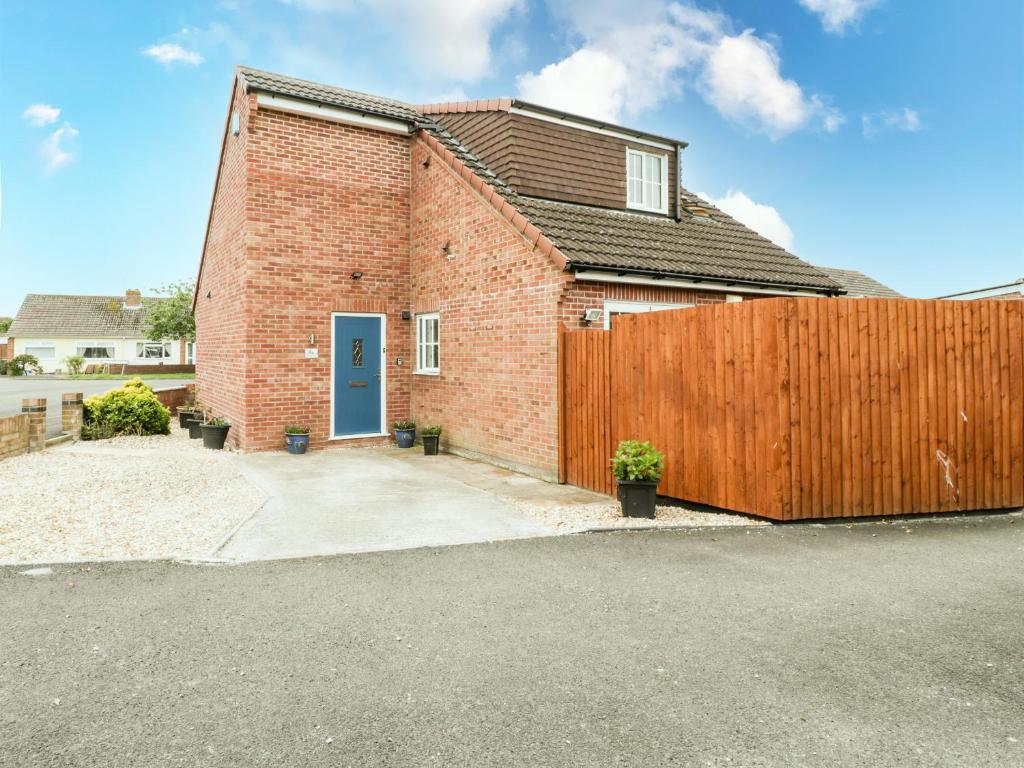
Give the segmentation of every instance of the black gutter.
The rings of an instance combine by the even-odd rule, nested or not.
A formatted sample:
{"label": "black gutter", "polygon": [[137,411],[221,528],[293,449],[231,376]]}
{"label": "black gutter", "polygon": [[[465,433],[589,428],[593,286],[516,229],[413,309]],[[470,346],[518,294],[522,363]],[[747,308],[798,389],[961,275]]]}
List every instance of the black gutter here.
{"label": "black gutter", "polygon": [[633,275],[648,277],[652,279],[680,279],[698,283],[708,282],[715,286],[740,286],[755,287],[763,289],[777,289],[781,291],[801,291],[819,293],[829,296],[837,296],[847,294],[846,290],[841,288],[833,289],[812,286],[780,283],[771,283],[740,279],[708,277],[689,274],[631,268],[613,267],[598,265],[591,265],[575,262],[568,262],[565,269],[574,273],[581,271],[596,271],[616,274],[620,276]]}
{"label": "black gutter", "polygon": [[582,123],[598,129],[611,130],[639,139],[650,139],[666,144],[688,146],[688,143],[682,140],[663,136],[617,124],[559,110],[537,104],[516,99],[511,99],[511,107],[539,113],[556,119]]}

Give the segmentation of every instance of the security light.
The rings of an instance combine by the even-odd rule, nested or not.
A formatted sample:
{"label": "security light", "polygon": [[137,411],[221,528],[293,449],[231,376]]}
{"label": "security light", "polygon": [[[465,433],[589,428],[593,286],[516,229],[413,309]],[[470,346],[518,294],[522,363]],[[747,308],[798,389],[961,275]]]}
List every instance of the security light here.
{"label": "security light", "polygon": [[589,308],[584,311],[582,319],[588,325],[599,320],[602,315],[602,310],[598,308]]}

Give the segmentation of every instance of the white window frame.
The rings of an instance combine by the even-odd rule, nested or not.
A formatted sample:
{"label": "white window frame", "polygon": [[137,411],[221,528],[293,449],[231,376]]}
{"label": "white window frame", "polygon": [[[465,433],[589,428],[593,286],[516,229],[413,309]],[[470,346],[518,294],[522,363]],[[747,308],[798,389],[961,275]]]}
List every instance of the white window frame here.
{"label": "white window frame", "polygon": [[187,341],[186,344],[186,352],[185,363],[190,365],[195,364],[196,354],[196,349],[195,342]]}
{"label": "white window frame", "polygon": [[[31,355],[41,362],[45,360],[56,360],[56,344],[51,342],[45,342],[43,343],[26,343],[23,354]],[[48,350],[49,354],[44,356],[35,353],[31,350]]]}
{"label": "white window frame", "polygon": [[[668,156],[664,154],[642,151],[626,147],[626,181],[627,207],[631,209],[668,214]],[[650,184],[654,183],[653,179],[647,179],[647,158],[654,158],[658,160],[660,167],[660,199],[652,201],[647,193]],[[638,201],[631,199],[631,179],[630,170],[631,160],[635,157],[639,158],[640,164],[640,183],[641,199]]]}
{"label": "white window frame", "polygon": [[629,301],[607,300],[604,304],[604,328],[608,331],[611,327],[612,314],[629,314],[653,312],[676,309],[691,308],[697,305],[690,303],[673,304],[669,303],[643,302]]}
{"label": "white window frame", "polygon": [[[439,312],[416,314],[416,358],[415,373],[423,375],[440,375],[440,351],[441,347],[440,320]],[[436,321],[436,339],[428,342],[424,337],[424,330],[425,324],[432,321]],[[432,367],[424,364],[426,359],[426,352],[429,346],[434,346],[436,350],[436,359],[437,365]]]}
{"label": "white window frame", "polygon": [[[172,342],[146,341],[141,342],[136,342],[136,358],[146,360],[168,360],[173,357]],[[162,353],[160,357],[146,356],[146,348],[152,346],[156,346],[160,345],[162,349]]]}
{"label": "white window frame", "polygon": [[[111,342],[77,342],[75,354],[82,357],[87,361],[95,361],[99,360],[106,361],[115,360],[117,353],[117,347],[115,343]],[[112,351],[112,354],[105,357],[86,357],[83,352],[88,348],[102,348],[106,350]]]}

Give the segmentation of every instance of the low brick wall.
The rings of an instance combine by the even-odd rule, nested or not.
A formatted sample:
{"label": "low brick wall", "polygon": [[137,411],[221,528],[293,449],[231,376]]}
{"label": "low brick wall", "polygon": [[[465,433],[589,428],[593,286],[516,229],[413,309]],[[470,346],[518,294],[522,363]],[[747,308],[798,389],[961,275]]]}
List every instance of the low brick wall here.
{"label": "low brick wall", "polygon": [[88,365],[84,372],[88,374],[93,373],[107,372],[111,374],[124,375],[135,375],[144,376],[148,374],[195,374],[195,364],[170,364],[136,365],[113,363],[107,364],[96,364]]}
{"label": "low brick wall", "polygon": [[0,460],[26,453],[29,449],[29,414],[19,414],[11,417],[0,418]]}
{"label": "low brick wall", "polygon": [[[22,399],[22,413],[14,416],[0,418],[0,460],[31,452],[42,451],[46,446],[46,421],[47,399]],[[81,393],[63,393],[61,397],[61,417],[64,434],[69,434],[75,439],[80,438],[83,410],[83,397]]]}
{"label": "low brick wall", "polygon": [[187,385],[157,389],[154,390],[157,397],[164,406],[170,409],[173,413],[183,404],[194,400],[195,384],[189,384]]}

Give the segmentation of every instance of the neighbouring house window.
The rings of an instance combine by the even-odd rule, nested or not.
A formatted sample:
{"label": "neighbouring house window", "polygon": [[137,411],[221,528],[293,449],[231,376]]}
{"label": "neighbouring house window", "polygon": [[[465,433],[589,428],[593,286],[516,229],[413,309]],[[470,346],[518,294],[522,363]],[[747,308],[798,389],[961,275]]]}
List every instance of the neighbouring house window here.
{"label": "neighbouring house window", "polygon": [[417,315],[416,337],[417,347],[416,372],[426,374],[439,374],[440,362],[440,345],[439,330],[440,322],[438,313]]}
{"label": "neighbouring house window", "polygon": [[606,301],[604,307],[605,329],[611,328],[613,318],[619,315],[661,311],[693,307],[693,304],[675,304],[617,301]]}
{"label": "neighbouring house window", "polygon": [[665,213],[668,213],[668,158],[664,155],[654,154],[627,148],[627,204],[629,208]]}
{"label": "neighbouring house window", "polygon": [[25,354],[32,355],[38,360],[51,360],[56,359],[56,350],[55,345],[34,345],[34,346],[25,346]]}
{"label": "neighbouring house window", "polygon": [[169,342],[141,342],[137,344],[137,357],[145,359],[169,359],[172,355],[171,349],[172,344]]}
{"label": "neighbouring house window", "polygon": [[195,342],[186,342],[186,364],[195,364],[196,348]]}
{"label": "neighbouring house window", "polygon": [[78,355],[87,359],[102,359],[106,360],[113,359],[116,353],[116,347],[98,344],[84,344],[77,346],[76,351]]}

